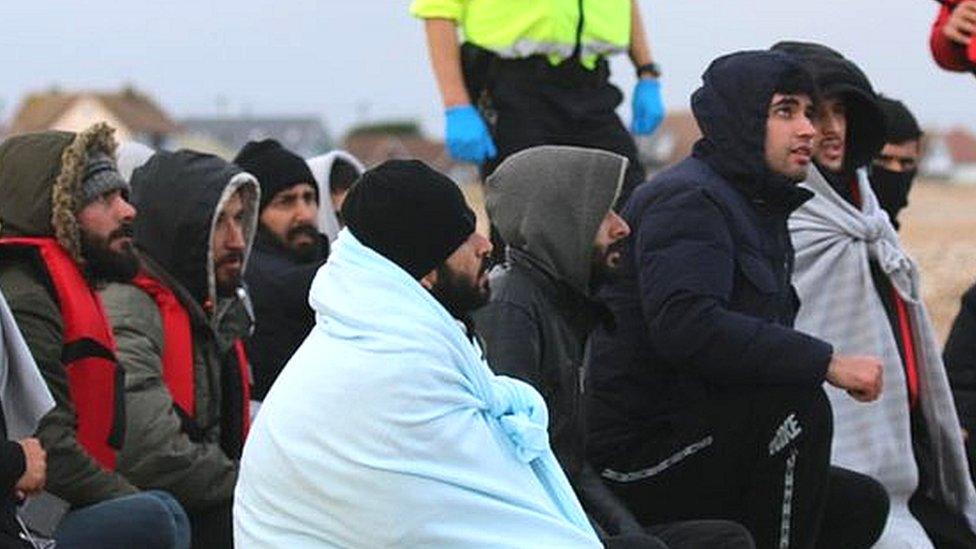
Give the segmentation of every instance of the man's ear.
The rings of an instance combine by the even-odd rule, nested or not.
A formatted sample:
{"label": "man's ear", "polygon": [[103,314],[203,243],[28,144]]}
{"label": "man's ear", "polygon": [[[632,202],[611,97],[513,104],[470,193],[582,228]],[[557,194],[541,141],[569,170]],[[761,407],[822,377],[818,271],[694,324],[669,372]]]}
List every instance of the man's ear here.
{"label": "man's ear", "polygon": [[422,286],[429,291],[435,286],[438,280],[437,269],[433,269],[429,272],[422,278],[419,281]]}

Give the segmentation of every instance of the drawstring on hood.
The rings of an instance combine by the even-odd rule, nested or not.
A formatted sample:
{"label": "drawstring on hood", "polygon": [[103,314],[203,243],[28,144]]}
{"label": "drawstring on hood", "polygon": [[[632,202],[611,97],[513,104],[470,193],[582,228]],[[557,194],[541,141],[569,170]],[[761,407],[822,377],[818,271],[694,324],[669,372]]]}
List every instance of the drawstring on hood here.
{"label": "drawstring on hood", "polygon": [[785,176],[774,172],[767,166],[765,156],[766,127],[771,99],[775,93],[805,94],[816,100],[816,88],[810,74],[796,61],[784,54],[766,51],[743,51],[723,56],[713,61],[703,75],[703,85],[691,96],[692,111],[704,136],[694,145],[693,156],[703,161],[753,200],[763,201],[780,209],[791,210],[808,198],[808,193],[799,188]]}
{"label": "drawstring on hood", "polygon": [[628,163],[627,158],[607,151],[566,146],[541,146],[524,150],[510,156],[487,179],[486,207],[490,218],[509,247],[525,252],[551,276],[566,283],[582,295],[589,295],[594,241],[601,224],[619,195]]}
{"label": "drawstring on hood", "polygon": [[117,144],[114,138],[115,129],[104,123],[98,123],[79,133],[52,131],[14,136],[0,144],[0,236],[54,237],[77,264],[86,265],[81,250],[80,228],[76,216],[84,203],[82,185],[86,167],[90,157],[96,154],[105,155],[114,163]]}

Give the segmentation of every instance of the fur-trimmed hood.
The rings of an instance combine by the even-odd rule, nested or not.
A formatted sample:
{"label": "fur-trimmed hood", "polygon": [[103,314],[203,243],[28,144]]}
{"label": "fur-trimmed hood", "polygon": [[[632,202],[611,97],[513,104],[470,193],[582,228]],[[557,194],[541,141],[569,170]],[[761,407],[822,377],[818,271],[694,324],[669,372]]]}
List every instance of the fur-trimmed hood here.
{"label": "fur-trimmed hood", "polygon": [[84,264],[81,252],[80,231],[76,216],[82,203],[82,181],[86,164],[92,152],[101,152],[115,159],[117,144],[114,137],[115,129],[104,123],[97,123],[79,134],[54,131],[13,136],[0,144],[0,236],[16,236],[55,237],[77,263]]}

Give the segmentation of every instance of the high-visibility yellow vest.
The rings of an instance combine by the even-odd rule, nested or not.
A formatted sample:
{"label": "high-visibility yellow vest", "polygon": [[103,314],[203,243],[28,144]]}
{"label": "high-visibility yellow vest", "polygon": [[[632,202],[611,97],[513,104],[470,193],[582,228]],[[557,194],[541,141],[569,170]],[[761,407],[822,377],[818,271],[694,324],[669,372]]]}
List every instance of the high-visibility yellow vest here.
{"label": "high-visibility yellow vest", "polygon": [[413,0],[410,9],[412,15],[424,19],[441,18],[454,20],[462,30],[465,40],[493,52],[504,58],[519,58],[545,54],[553,65],[571,56],[579,41],[581,63],[588,68],[594,68],[598,58],[627,50],[629,46],[631,21],[631,0]]}

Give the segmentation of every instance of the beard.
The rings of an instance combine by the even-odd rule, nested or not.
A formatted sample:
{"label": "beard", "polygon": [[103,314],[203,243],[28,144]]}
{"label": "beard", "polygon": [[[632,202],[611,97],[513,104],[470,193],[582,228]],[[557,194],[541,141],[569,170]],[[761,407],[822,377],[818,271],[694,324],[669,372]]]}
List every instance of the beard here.
{"label": "beard", "polygon": [[[318,258],[320,247],[320,236],[318,230],[312,224],[301,224],[290,229],[286,234],[284,244],[287,249],[291,251],[295,259],[300,262],[305,263],[313,261]],[[310,238],[311,242],[294,243],[295,239],[300,236],[306,236]]]}
{"label": "beard", "polygon": [[234,274],[222,278],[219,273],[220,270],[225,264],[237,262],[243,266],[244,254],[240,252],[233,251],[216,260],[214,268],[215,284],[218,297],[229,297],[235,294],[238,287],[241,286],[242,272],[238,271]]}
{"label": "beard", "polygon": [[[619,277],[619,263],[623,252],[625,240],[621,239],[613,243],[604,250],[598,247],[594,247],[593,251],[591,271],[589,286],[591,293],[595,293],[602,286],[613,282]],[[612,259],[612,255],[617,257]]]}
{"label": "beard", "polygon": [[140,263],[131,244],[124,245],[120,251],[113,251],[110,246],[113,241],[122,237],[132,237],[133,230],[131,224],[123,223],[120,227],[104,238],[91,234],[82,229],[81,234],[82,255],[87,263],[86,267],[87,273],[93,282],[128,282],[138,274]]}
{"label": "beard", "polygon": [[437,282],[430,290],[432,294],[453,317],[463,320],[467,318],[469,313],[486,304],[489,300],[490,292],[487,286],[482,287],[480,282],[489,265],[486,257],[482,262],[477,275],[474,279],[451,269],[446,265],[441,265],[437,270]]}

